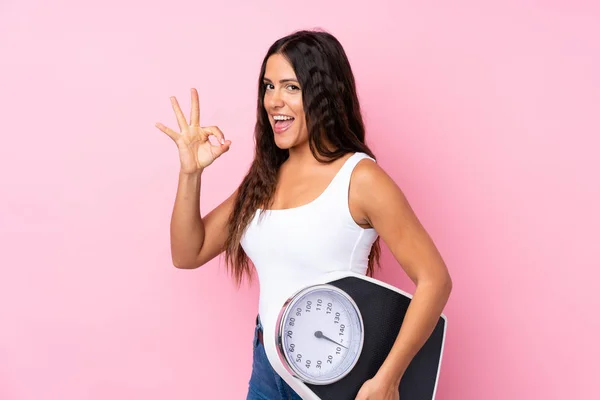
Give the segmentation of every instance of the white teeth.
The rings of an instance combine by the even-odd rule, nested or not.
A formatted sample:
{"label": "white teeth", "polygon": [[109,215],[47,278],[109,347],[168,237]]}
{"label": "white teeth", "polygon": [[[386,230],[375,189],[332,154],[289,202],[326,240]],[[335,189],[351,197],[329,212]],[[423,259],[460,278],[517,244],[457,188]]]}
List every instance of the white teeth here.
{"label": "white teeth", "polygon": [[282,120],[290,120],[294,118],[292,117],[280,115],[276,115],[272,117],[276,120],[284,121]]}

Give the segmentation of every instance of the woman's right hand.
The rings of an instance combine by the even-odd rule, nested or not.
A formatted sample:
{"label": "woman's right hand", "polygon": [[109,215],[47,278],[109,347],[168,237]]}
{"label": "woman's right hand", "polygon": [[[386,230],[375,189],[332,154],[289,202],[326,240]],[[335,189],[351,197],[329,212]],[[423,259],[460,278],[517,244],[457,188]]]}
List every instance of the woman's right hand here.
{"label": "woman's right hand", "polygon": [[[155,123],[157,128],[168,135],[177,145],[179,152],[181,167],[181,172],[189,174],[200,172],[207,167],[230,148],[231,141],[225,139],[223,134],[219,128],[215,126],[207,127],[200,127],[199,114],[199,102],[197,89],[191,88],[192,100],[191,116],[189,126],[184,116],[175,97],[171,97],[172,108],[175,112],[180,131],[180,134],[160,123]],[[218,144],[214,145],[209,140],[210,135],[214,135],[217,140]]]}

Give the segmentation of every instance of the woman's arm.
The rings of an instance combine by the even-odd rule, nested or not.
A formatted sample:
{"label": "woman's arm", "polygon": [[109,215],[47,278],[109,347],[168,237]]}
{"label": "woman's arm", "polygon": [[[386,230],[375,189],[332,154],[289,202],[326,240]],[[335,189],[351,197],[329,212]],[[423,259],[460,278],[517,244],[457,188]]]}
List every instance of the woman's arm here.
{"label": "woman's arm", "polygon": [[[161,123],[157,123],[156,127],[170,137],[177,146],[180,160],[180,169],[177,192],[172,214],[170,229],[172,261],[176,267],[189,269],[201,266],[216,256],[222,251],[227,235],[227,221],[233,208],[235,193],[213,210],[205,217],[201,219],[200,203],[201,179],[203,171],[230,148],[231,140],[226,140],[223,132],[216,126],[200,127],[200,119],[199,100],[197,90],[192,87],[191,92],[192,105],[189,124],[184,115],[177,100],[173,95],[170,99],[180,131],[179,133]],[[214,136],[218,143],[214,144],[209,141],[209,136]]]}
{"label": "woman's arm", "polygon": [[378,385],[372,386],[388,386],[397,392],[401,378],[413,358],[431,335],[443,311],[452,290],[452,281],[445,263],[429,235],[419,221],[401,190],[389,176],[375,163],[369,160],[362,160],[356,167],[351,180],[350,199],[362,216],[378,233],[405,272],[416,285],[416,289],[397,338],[387,358],[373,379]]}
{"label": "woman's arm", "polygon": [[176,197],[172,215],[170,228],[172,261],[175,267],[185,269],[193,269],[203,265],[214,258],[224,250],[224,246],[227,236],[227,221],[232,211],[237,190],[218,206],[202,218],[201,213],[200,199],[202,172],[192,174],[180,173]]}

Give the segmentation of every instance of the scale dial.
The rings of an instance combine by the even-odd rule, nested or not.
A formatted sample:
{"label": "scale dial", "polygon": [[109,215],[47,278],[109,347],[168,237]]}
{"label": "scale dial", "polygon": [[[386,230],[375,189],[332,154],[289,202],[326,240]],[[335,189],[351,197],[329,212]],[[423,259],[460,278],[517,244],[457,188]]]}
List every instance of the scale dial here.
{"label": "scale dial", "polygon": [[329,384],[341,379],[349,373],[358,361],[362,350],[364,339],[364,329],[362,317],[356,304],[346,292],[332,285],[323,284],[306,287],[287,301],[280,313],[276,332],[279,356],[290,373],[307,383],[320,385]]}

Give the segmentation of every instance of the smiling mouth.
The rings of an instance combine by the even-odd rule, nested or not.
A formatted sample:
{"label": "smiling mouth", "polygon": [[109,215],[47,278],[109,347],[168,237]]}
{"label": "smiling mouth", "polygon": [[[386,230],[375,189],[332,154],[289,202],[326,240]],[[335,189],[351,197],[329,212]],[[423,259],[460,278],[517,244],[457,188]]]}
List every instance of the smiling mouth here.
{"label": "smiling mouth", "polygon": [[274,119],[274,129],[275,133],[281,133],[288,129],[293,123],[295,119],[293,117],[285,116],[287,117],[275,116]]}

